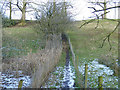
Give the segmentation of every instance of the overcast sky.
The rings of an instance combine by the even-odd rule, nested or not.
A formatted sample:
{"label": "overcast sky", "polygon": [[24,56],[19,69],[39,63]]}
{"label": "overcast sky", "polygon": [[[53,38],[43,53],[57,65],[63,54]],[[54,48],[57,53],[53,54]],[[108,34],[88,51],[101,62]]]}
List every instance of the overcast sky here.
{"label": "overcast sky", "polygon": [[[88,8],[88,7],[93,6],[89,3],[87,2],[90,1],[105,1],[103,0],[69,0],[73,6],[73,8],[68,11],[73,14],[74,17],[72,17],[76,20],[78,20],[89,19],[89,18],[94,16],[92,13],[93,10]],[[109,12],[111,13],[107,14],[107,18],[109,18],[113,19],[118,17],[118,10],[117,9],[113,9],[108,11],[111,11]],[[21,12],[19,11],[15,11],[13,12],[12,13],[12,19],[20,19],[21,17]],[[33,12],[28,12],[30,13],[26,13],[26,19],[31,20],[35,19],[33,15]],[[46,0],[32,0],[37,3],[48,1]],[[107,7],[114,6],[115,6],[115,3],[111,3],[107,5]],[[7,10],[6,13],[7,16],[9,16],[9,10]],[[113,1],[115,2],[116,1],[120,1],[120,0],[111,0]],[[54,0],[48,0],[52,2]],[[98,6],[96,8],[100,9]],[[111,1],[109,0],[107,0],[109,1]]]}

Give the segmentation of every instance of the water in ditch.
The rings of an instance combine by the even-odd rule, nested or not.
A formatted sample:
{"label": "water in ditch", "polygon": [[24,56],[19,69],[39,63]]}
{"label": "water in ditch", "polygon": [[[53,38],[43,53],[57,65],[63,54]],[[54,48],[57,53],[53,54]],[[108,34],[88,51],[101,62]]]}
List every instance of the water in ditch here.
{"label": "water in ditch", "polygon": [[57,66],[53,72],[51,73],[50,74],[48,80],[40,87],[43,88],[74,88],[75,80],[74,82],[75,77],[75,73],[74,68],[71,63],[70,60],[69,50],[67,50],[65,64],[65,66],[61,67],[63,66]]}

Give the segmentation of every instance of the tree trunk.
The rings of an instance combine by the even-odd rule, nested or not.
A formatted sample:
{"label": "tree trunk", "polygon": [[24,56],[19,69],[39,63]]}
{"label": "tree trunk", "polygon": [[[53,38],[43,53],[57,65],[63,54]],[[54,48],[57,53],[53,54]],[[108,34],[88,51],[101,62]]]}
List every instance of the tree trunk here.
{"label": "tree trunk", "polygon": [[[118,17],[120,23],[120,8],[118,8]],[[120,3],[118,1],[118,6],[120,6]],[[120,27],[119,28],[120,30]]]}
{"label": "tree trunk", "polygon": [[23,26],[25,23],[25,10],[23,8],[22,13],[22,15],[21,22]]}
{"label": "tree trunk", "polygon": [[27,1],[23,0],[23,5],[22,12],[22,16],[21,21],[22,25],[25,25],[25,20],[26,8],[26,2]]}
{"label": "tree trunk", "polygon": [[56,8],[56,1],[54,0],[53,3],[53,15],[54,15]]}
{"label": "tree trunk", "polygon": [[106,0],[104,0],[104,20],[106,17],[106,7],[107,9],[106,3],[107,5]]}
{"label": "tree trunk", "polygon": [[10,1],[10,21],[12,17],[12,11],[11,0]]}

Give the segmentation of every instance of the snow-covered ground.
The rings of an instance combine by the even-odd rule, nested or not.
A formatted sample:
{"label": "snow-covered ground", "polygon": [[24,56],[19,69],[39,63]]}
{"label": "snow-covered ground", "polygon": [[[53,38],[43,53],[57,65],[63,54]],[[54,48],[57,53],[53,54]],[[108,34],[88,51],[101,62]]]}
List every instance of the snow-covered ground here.
{"label": "snow-covered ground", "polygon": [[[118,77],[114,76],[113,74],[114,74],[113,70],[112,70],[108,67],[106,65],[100,64],[98,63],[98,59],[97,59],[93,60],[93,61],[88,63],[88,87],[93,88],[98,87],[98,76],[103,76],[103,87],[106,88],[118,88]],[[86,62],[83,62],[81,65],[80,63],[79,70],[84,76],[85,69],[85,66]]]}
{"label": "snow-covered ground", "polygon": [[[108,67],[102,64],[99,64],[97,59],[94,60],[88,63],[88,87],[93,88],[97,88],[98,86],[98,76],[103,76],[103,87],[108,88],[118,88],[118,77],[114,76],[113,73],[114,73],[113,70],[112,70]],[[62,67],[60,66],[56,67],[54,71],[52,73],[51,72],[47,81],[43,86],[42,84],[42,88],[63,88],[65,87],[74,88],[74,83],[75,83],[74,79],[76,78],[75,76],[75,72],[74,67],[69,63],[71,63],[70,61],[66,67],[66,65]],[[23,87],[27,87],[31,84],[31,80],[30,76],[23,75],[22,72],[23,71],[18,71],[19,75],[18,73],[19,77],[17,77],[19,78],[15,77],[16,72],[14,71],[13,70],[12,74],[4,74],[0,72],[1,76],[0,81],[2,81],[2,85],[0,87],[7,88],[18,88],[18,84],[21,79],[23,80]],[[85,66],[86,62],[81,63],[83,64],[79,64],[80,66],[79,65],[79,70],[84,76]]]}
{"label": "snow-covered ground", "polygon": [[27,87],[31,84],[31,80],[30,76],[23,75],[22,72],[23,71],[18,71],[18,75],[20,76],[16,77],[15,73],[16,75],[16,71],[13,71],[12,74],[6,74],[8,73],[4,74],[0,72],[1,74],[1,78],[0,78],[2,82],[2,85],[0,87],[7,88],[18,88],[19,81],[22,80],[23,80],[23,86],[21,87]]}
{"label": "snow-covered ground", "polygon": [[66,87],[73,88],[74,86],[75,80],[74,82],[75,74],[74,67],[70,65],[70,61],[68,65],[68,66],[61,67],[61,66],[56,67],[54,71],[52,73],[51,72],[49,77],[48,80],[44,83],[46,84],[42,85],[42,88],[65,88]]}

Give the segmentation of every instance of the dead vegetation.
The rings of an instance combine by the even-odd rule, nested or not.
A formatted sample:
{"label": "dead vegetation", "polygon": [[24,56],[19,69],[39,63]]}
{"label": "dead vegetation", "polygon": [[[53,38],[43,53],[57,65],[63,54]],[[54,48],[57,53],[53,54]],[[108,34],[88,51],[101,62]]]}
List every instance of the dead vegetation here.
{"label": "dead vegetation", "polygon": [[[54,40],[48,41],[46,43],[46,47],[44,49],[40,50],[39,49],[36,53],[32,53],[32,48],[31,51],[27,54],[29,55],[18,57],[13,58],[9,58],[9,60],[5,60],[9,62],[3,62],[2,65],[2,69],[3,71],[1,72],[5,73],[12,74],[13,71],[16,71],[16,75],[15,77],[19,77],[18,73],[17,73],[18,71],[22,71],[24,75],[28,75],[31,76],[32,80],[31,86],[29,87],[36,87],[34,88],[38,87],[39,88],[44,81],[48,74],[55,66],[58,62],[61,55],[62,49],[62,45],[60,36],[56,37],[55,35]],[[59,43],[56,43],[57,42]]]}

